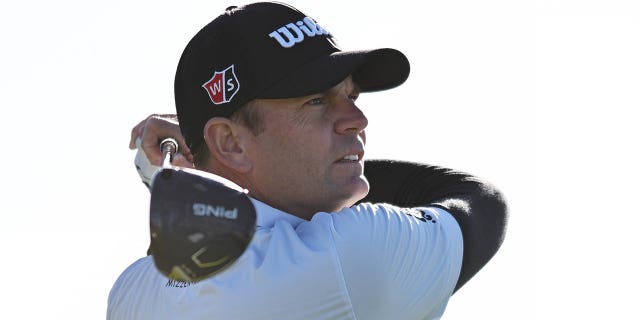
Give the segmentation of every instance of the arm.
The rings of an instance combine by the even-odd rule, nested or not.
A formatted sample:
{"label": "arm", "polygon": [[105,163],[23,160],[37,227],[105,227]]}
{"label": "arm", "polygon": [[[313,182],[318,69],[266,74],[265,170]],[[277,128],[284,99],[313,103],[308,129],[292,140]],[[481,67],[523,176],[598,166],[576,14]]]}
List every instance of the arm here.
{"label": "arm", "polygon": [[464,247],[462,268],[455,288],[455,292],[480,270],[495,254],[503,241],[507,219],[507,208],[501,193],[488,183],[468,174],[445,168],[416,163],[382,160],[370,160],[365,163],[365,174],[371,185],[370,193],[360,202],[384,202],[403,207],[434,206],[441,207],[453,215],[462,230]]}

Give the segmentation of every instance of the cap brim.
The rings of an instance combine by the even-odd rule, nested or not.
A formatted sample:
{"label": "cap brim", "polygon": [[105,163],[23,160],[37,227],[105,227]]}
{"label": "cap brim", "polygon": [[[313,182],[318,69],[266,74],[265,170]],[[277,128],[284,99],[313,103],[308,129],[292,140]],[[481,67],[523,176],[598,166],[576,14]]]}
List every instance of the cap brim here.
{"label": "cap brim", "polygon": [[322,92],[329,89],[351,75],[362,92],[380,91],[397,87],[407,80],[410,70],[409,62],[404,54],[397,50],[388,48],[370,50],[368,51],[349,51],[345,52],[339,51],[319,58],[299,68],[256,97],[265,99],[288,98],[304,96]]}

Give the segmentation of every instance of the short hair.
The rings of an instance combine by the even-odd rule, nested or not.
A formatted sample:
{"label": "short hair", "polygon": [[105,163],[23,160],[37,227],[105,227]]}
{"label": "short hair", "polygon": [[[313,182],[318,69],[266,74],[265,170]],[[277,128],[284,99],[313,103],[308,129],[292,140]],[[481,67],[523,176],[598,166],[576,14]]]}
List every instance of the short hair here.
{"label": "short hair", "polygon": [[[263,132],[265,128],[262,116],[257,107],[258,106],[254,99],[241,107],[228,118],[233,122],[243,125],[247,128],[256,136]],[[206,143],[201,143],[196,149],[192,151],[194,158],[194,164],[196,168],[200,167],[206,163],[210,154]]]}

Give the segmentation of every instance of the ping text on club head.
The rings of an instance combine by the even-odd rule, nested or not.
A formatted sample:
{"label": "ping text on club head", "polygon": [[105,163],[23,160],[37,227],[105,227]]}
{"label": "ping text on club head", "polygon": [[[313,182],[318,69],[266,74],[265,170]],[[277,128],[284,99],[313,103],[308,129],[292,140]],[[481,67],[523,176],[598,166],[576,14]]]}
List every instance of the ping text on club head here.
{"label": "ping text on club head", "polygon": [[230,219],[236,219],[238,216],[238,211],[237,207],[232,209],[228,209],[222,206],[215,206],[203,203],[193,203],[193,215],[198,216],[211,216],[219,218]]}

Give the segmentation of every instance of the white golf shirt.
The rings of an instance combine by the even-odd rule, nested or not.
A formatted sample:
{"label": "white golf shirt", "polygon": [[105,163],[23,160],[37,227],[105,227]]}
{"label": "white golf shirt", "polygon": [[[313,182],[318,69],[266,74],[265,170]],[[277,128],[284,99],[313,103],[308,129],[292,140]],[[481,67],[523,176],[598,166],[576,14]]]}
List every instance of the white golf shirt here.
{"label": "white golf shirt", "polygon": [[248,249],[232,266],[215,276],[196,283],[171,281],[156,270],[151,256],[141,258],[126,269],[117,280],[109,295],[107,319],[364,319],[437,319],[441,317],[458,279],[462,261],[462,234],[454,218],[444,210],[437,208],[402,209],[391,205],[363,203],[334,213],[317,213],[309,222],[252,199],[257,211],[257,229]]}

